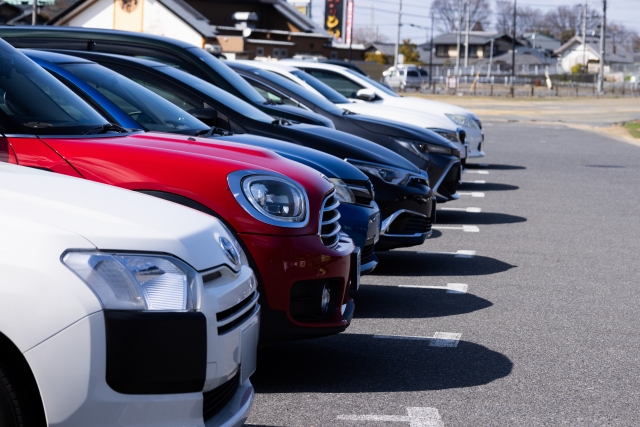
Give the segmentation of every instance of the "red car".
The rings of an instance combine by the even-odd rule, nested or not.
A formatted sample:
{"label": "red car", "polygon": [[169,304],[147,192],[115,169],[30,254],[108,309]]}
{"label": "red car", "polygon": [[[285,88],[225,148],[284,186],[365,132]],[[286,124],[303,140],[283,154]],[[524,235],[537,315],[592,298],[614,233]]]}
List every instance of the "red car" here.
{"label": "red car", "polygon": [[[267,341],[327,335],[344,331],[352,317],[354,305],[348,294],[348,284],[358,272],[353,242],[340,231],[334,186],[314,170],[283,158],[270,151],[254,147],[186,136],[137,132],[111,125],[80,98],[41,68],[5,42],[0,40],[0,161],[4,158],[10,162],[105,183],[161,197],[217,216],[235,232],[244,248],[226,248],[231,264],[246,253],[258,277],[263,309],[262,322],[262,339]],[[183,116],[165,120],[178,128],[192,117],[187,112]],[[241,312],[246,301],[238,301],[232,310]]]}

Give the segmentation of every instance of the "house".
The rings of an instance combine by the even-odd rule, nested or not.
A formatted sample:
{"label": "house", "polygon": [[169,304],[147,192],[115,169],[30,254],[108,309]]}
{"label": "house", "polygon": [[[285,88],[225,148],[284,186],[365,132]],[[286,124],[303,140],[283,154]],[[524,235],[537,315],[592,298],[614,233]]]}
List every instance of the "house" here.
{"label": "house", "polygon": [[[579,64],[586,65],[587,72],[592,73],[598,73],[600,65],[600,36],[595,34],[586,36],[586,43],[583,42],[583,38],[579,36],[575,36],[559,48],[554,52],[558,57],[558,62],[561,66],[564,72],[571,73],[573,67]],[[634,63],[634,58],[633,53],[628,52],[620,46],[616,46],[612,37],[607,36],[605,43],[605,63],[608,68],[612,66],[616,68],[626,65],[630,65]],[[606,67],[604,73],[608,72]]]}
{"label": "house", "polygon": [[[116,29],[141,32],[177,38],[213,52],[223,54],[229,58],[250,59],[257,57],[286,58],[296,55],[311,55],[345,59],[349,57],[349,50],[333,44],[333,39],[326,31],[300,12],[295,6],[283,0],[78,0],[47,22],[51,25],[73,26]],[[364,49],[352,49],[353,59],[363,59]]]}
{"label": "house", "polygon": [[[491,46],[493,46],[493,57],[498,56],[506,53],[510,51],[512,46],[512,37],[506,34],[496,32],[480,31],[469,31],[469,64],[473,65],[480,60],[491,57]],[[433,39],[433,65],[442,66],[448,66],[455,65],[457,56],[457,47],[458,33],[453,32],[439,35]],[[430,47],[430,43],[425,43],[418,47],[421,59],[425,63],[429,63]],[[465,51],[465,34],[463,31],[460,36],[460,65],[462,65]],[[523,41],[517,40],[517,45],[524,45]]]}
{"label": "house", "polygon": [[[4,1],[0,1],[0,24],[9,25],[32,25],[33,0],[6,0]],[[47,10],[43,10],[54,5],[54,0],[38,0],[37,5],[36,24],[44,24],[47,20]]]}
{"label": "house", "polygon": [[562,43],[558,40],[550,36],[544,34],[538,33],[533,33],[524,33],[518,40],[525,40],[530,47],[548,52],[549,54],[553,54],[557,49],[561,47]]}

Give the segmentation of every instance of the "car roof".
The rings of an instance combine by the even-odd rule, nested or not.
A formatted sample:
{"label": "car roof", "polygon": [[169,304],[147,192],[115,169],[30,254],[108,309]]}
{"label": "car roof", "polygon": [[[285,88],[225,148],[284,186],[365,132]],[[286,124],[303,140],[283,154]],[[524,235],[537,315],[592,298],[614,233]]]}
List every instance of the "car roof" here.
{"label": "car roof", "polygon": [[278,62],[270,61],[243,60],[233,60],[231,61],[225,61],[228,63],[238,64],[238,68],[248,70],[252,68],[265,69],[267,70],[272,69],[283,69],[289,72],[297,71],[299,69],[290,65],[283,64]]}
{"label": "car roof", "polygon": [[55,64],[85,63],[93,63],[93,61],[67,54],[43,50],[31,49],[18,49],[25,54],[30,57],[34,57],[48,61]]}

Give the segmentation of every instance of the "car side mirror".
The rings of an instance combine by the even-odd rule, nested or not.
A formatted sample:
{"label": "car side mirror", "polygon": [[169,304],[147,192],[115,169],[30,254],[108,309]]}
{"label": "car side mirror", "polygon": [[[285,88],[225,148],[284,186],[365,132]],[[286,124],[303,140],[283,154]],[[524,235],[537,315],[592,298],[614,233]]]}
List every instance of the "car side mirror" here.
{"label": "car side mirror", "polygon": [[364,89],[360,89],[356,94],[357,98],[361,100],[368,101],[373,101],[376,97],[376,95],[373,89],[370,89],[366,88]]}
{"label": "car side mirror", "polygon": [[199,109],[193,109],[188,111],[192,116],[200,120],[209,126],[215,126],[217,121],[218,113],[216,109],[212,108],[201,108]]}

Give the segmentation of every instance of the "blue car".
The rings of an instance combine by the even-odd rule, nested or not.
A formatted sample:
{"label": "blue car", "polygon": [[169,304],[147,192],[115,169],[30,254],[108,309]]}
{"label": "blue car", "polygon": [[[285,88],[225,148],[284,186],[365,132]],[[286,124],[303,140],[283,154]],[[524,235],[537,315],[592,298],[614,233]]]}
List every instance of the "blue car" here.
{"label": "blue car", "polygon": [[[373,250],[379,239],[381,223],[379,207],[375,204],[373,187],[367,176],[356,167],[333,156],[310,148],[260,136],[228,132],[219,128],[208,126],[193,116],[184,116],[184,111],[165,99],[121,75],[94,62],[79,58],[51,52],[31,50],[23,50],[24,54],[48,71],[82,97],[111,122],[125,128],[182,134],[192,136],[204,136],[232,142],[258,146],[270,149],[285,157],[316,169],[334,184],[341,203],[339,209],[342,228],[353,240],[360,251],[361,274],[368,274],[376,267],[378,260]],[[354,283],[351,290],[356,290],[359,283]],[[245,103],[236,98],[240,106]]]}

